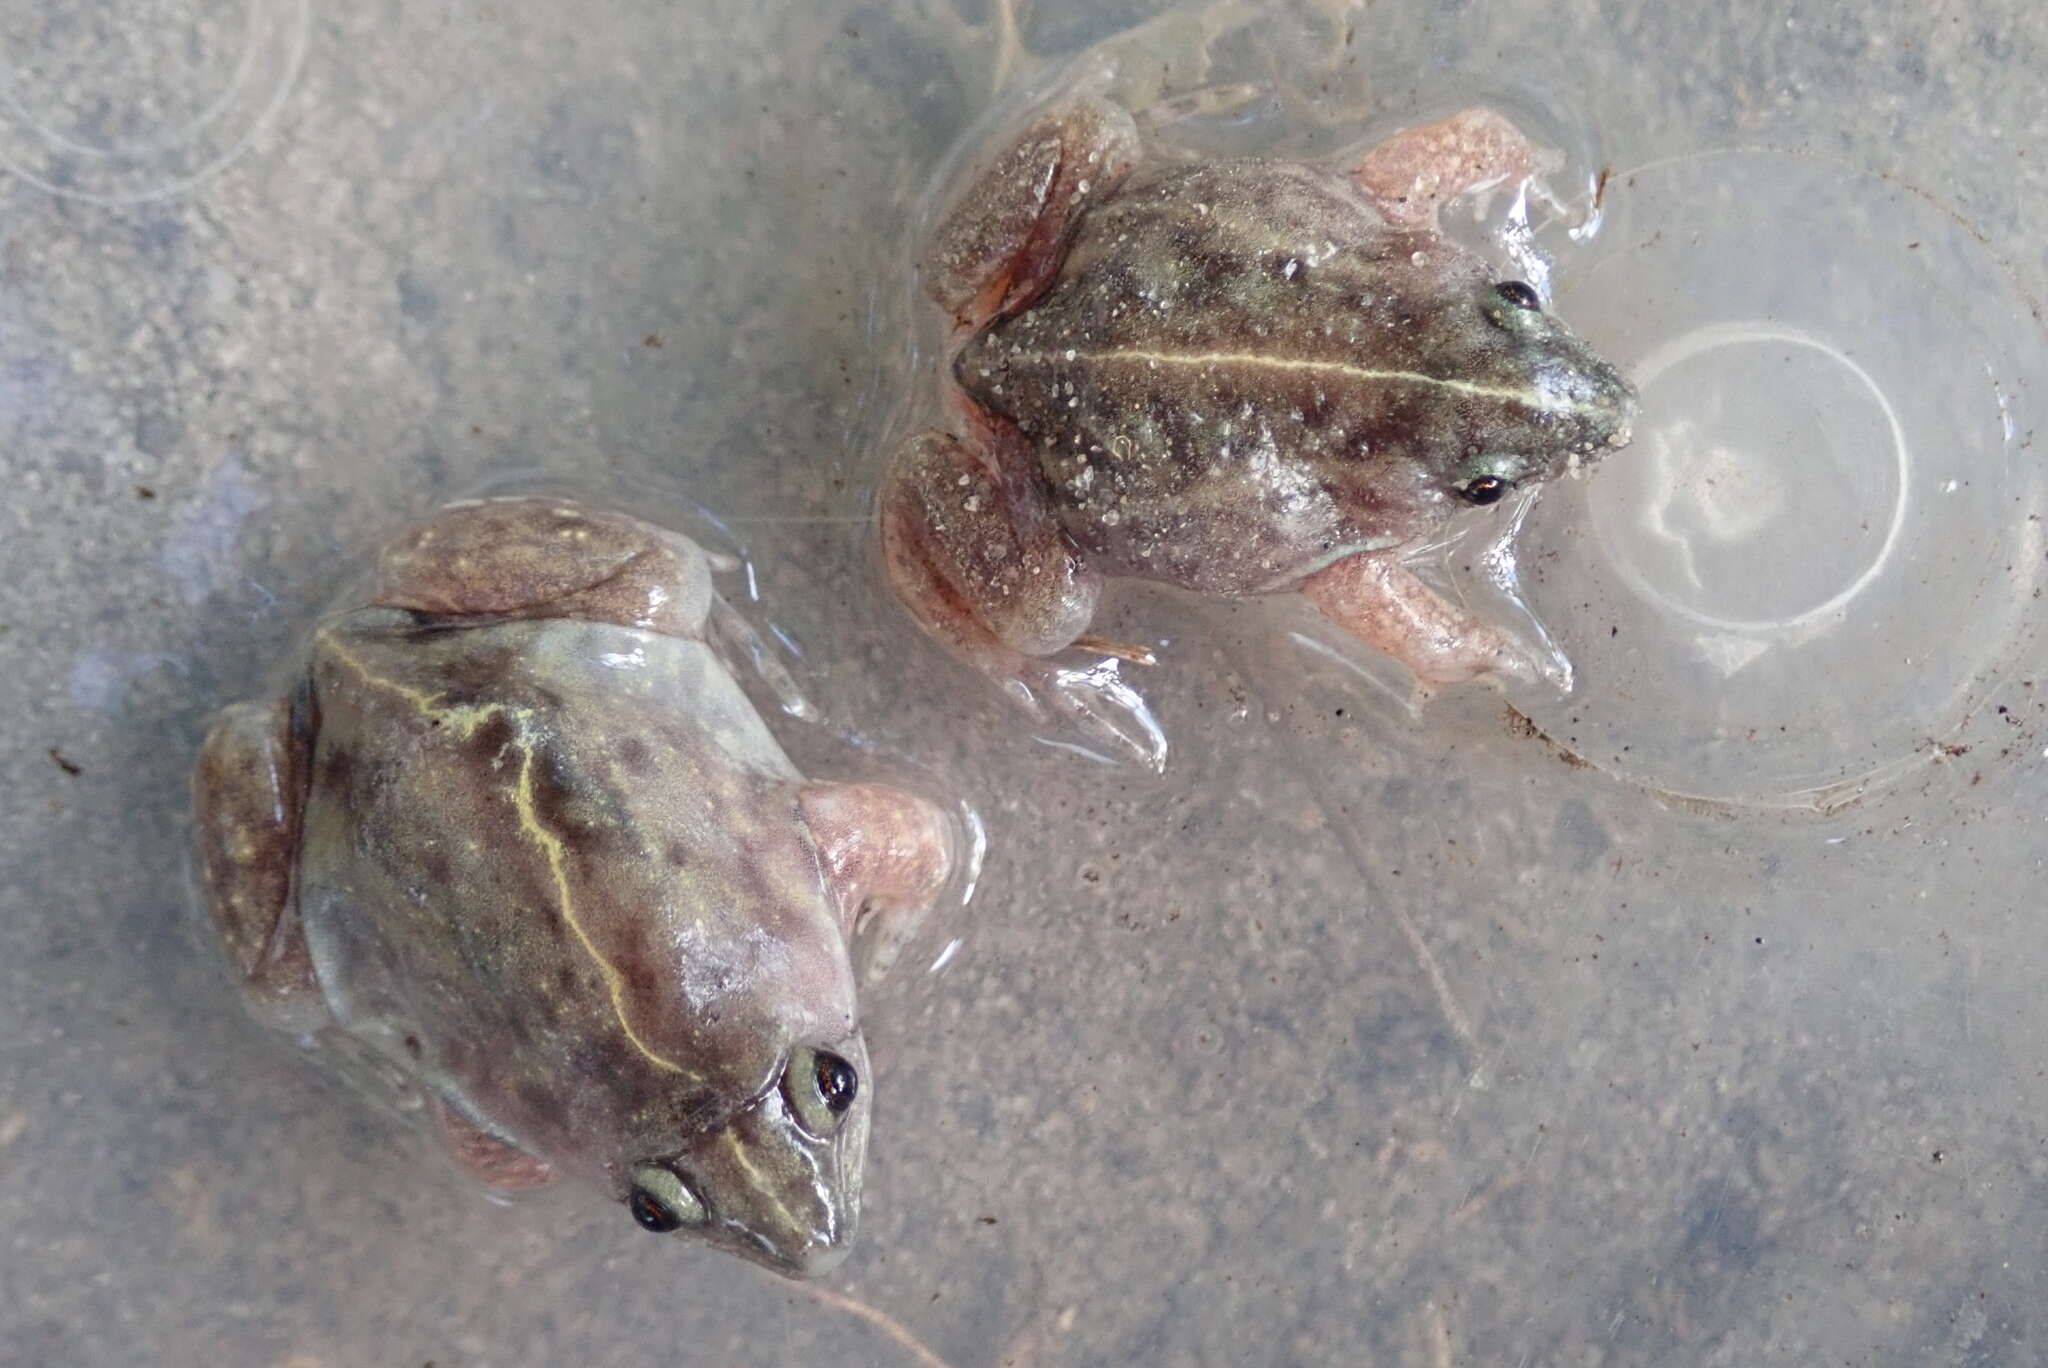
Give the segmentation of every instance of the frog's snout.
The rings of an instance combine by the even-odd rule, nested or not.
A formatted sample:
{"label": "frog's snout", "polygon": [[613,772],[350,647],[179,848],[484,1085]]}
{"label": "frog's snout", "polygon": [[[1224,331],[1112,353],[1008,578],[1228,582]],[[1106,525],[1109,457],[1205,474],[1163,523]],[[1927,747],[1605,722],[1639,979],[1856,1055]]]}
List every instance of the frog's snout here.
{"label": "frog's snout", "polygon": [[834,1236],[816,1235],[797,1241],[785,1241],[773,1251],[772,1261],[779,1271],[798,1279],[810,1279],[825,1276],[844,1262],[852,1247],[851,1228]]}
{"label": "frog's snout", "polygon": [[1604,451],[1623,448],[1631,442],[1640,403],[1637,388],[1617,368],[1603,361],[1590,373],[1586,391],[1578,404],[1581,426],[1579,448],[1585,455],[1596,456]]}

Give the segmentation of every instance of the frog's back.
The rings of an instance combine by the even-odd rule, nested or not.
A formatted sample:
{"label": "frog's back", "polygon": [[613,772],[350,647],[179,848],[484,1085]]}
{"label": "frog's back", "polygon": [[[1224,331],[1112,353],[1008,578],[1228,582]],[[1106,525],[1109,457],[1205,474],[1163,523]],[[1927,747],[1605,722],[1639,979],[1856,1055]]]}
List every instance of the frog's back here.
{"label": "frog's back", "polygon": [[602,624],[518,620],[440,630],[407,625],[405,614],[369,609],[323,631],[314,648],[313,690],[321,715],[301,868],[317,872],[300,892],[309,940],[338,1019],[351,1031],[401,1038],[423,1075],[481,1117],[552,1154],[575,1153],[581,1135],[644,1145],[708,1123],[768,1083],[792,1033],[818,1029],[803,1013],[814,1008],[842,1032],[851,1027],[851,990],[809,995],[776,979],[789,968],[773,949],[832,925],[815,855],[796,812],[797,774],[714,653],[701,643]]}
{"label": "frog's back", "polygon": [[1396,544],[1408,535],[1407,511],[1422,491],[1403,486],[1405,458],[1427,457],[1443,396],[1427,387],[1385,383],[1384,374],[1427,368],[1434,343],[1431,304],[1449,285],[1477,278],[1480,265],[1433,235],[1394,229],[1338,179],[1312,167],[1257,159],[1158,168],[1142,173],[1082,219],[1058,282],[1039,301],[971,340],[955,368],[963,387],[982,405],[1011,419],[1034,441],[1068,529],[1084,547],[1122,573],[1162,578],[1210,592],[1246,592],[1281,586],[1347,553]]}

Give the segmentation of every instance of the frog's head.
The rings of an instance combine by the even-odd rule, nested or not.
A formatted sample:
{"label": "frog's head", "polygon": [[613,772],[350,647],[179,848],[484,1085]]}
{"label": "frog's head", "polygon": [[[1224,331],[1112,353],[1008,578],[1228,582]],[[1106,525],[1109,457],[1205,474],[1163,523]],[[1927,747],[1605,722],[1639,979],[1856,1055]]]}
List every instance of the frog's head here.
{"label": "frog's head", "polygon": [[1464,383],[1464,403],[1456,404],[1456,421],[1436,465],[1446,491],[1467,504],[1492,504],[1520,485],[1543,482],[1627,444],[1636,415],[1636,388],[1547,308],[1534,288],[1521,281],[1480,281],[1469,282],[1451,307],[1465,322],[1445,340],[1461,352],[1449,373]]}
{"label": "frog's head", "polygon": [[1540,484],[1626,443],[1637,411],[1635,387],[1547,308],[1535,288],[1520,281],[1495,281],[1483,259],[1431,233],[1402,233],[1385,244],[1374,271],[1374,316],[1395,342],[1381,344],[1373,363],[1400,369],[1383,422],[1404,458],[1415,509],[1445,510],[1459,504],[1492,504],[1517,487]]}
{"label": "frog's head", "polygon": [[871,1104],[865,1078],[868,1060],[859,1034],[828,1046],[799,1046],[791,1051],[774,1085],[739,1110],[728,1122],[675,1154],[643,1160],[630,1166],[625,1202],[634,1219],[646,1230],[701,1239],[791,1277],[819,1276],[837,1266],[848,1252],[856,1225]]}

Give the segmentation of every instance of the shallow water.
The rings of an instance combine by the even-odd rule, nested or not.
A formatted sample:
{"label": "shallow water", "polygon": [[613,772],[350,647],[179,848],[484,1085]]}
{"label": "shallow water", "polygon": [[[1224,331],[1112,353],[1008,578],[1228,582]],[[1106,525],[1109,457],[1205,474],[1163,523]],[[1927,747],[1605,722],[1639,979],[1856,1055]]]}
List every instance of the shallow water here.
{"label": "shallow water", "polygon": [[[948,1363],[2026,1364],[2037,1360],[2048,1253],[2048,1090],[2042,1070],[2043,657],[2031,626],[2043,559],[2032,426],[2042,342],[2046,18],[2020,3],[1677,7],[1042,3],[522,6],[0,2],[0,663],[10,684],[0,711],[0,1363]],[[395,1127],[249,1025],[188,928],[184,776],[207,713],[251,691],[372,543],[439,500],[539,471],[583,490],[712,510],[754,567],[748,613],[777,632],[794,685],[870,753],[941,774],[988,822],[989,859],[969,910],[912,945],[866,1005],[879,1090],[860,1249],[830,1282],[806,1289],[646,1234],[572,1192],[503,1210],[478,1200]],[[1170,646],[1141,682],[1173,745],[1164,779],[1050,747],[913,633],[875,578],[866,515],[882,442],[931,398],[905,271],[928,191],[970,130],[1091,51],[1115,55],[1128,93],[1188,95],[1183,133],[1204,147],[1324,153],[1480,93],[1553,114],[1578,166],[1611,166],[1599,233],[1549,250],[1561,310],[1646,385],[1638,443],[1586,481],[1545,491],[1515,544],[1524,595],[1577,668],[1571,695],[1448,691],[1411,716],[1399,680],[1327,642],[1297,603],[1204,606],[1146,588],[1118,588],[1099,630]],[[785,718],[807,766],[845,741]]]}

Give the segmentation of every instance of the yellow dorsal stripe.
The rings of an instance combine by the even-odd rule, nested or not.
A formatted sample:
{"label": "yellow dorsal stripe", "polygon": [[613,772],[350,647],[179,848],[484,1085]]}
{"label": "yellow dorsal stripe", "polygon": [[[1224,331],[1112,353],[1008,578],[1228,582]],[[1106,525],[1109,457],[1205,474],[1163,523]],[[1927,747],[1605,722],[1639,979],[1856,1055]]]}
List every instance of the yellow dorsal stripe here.
{"label": "yellow dorsal stripe", "polygon": [[566,852],[560,838],[540,821],[533,799],[532,782],[533,751],[523,737],[515,743],[521,756],[517,786],[513,796],[522,831],[543,851],[556,887],[559,912],[604,978],[618,1024],[629,1041],[650,1063],[667,1071],[690,1075],[691,1071],[653,1050],[634,1030],[626,1011],[626,987],[623,974],[603,956],[577,916],[566,870]]}
{"label": "yellow dorsal stripe", "polygon": [[1217,351],[1199,352],[1166,352],[1138,349],[1117,349],[1080,352],[1074,349],[1052,349],[1026,353],[1056,365],[1061,361],[1122,362],[1152,366],[1170,366],[1186,368],[1224,367],[1308,373],[1361,382],[1422,385],[1468,396],[1518,402],[1540,410],[1569,411],[1573,405],[1559,397],[1536,390],[1498,387],[1411,371],[1369,368],[1341,361],[1289,357],[1265,353]]}
{"label": "yellow dorsal stripe", "polygon": [[522,833],[542,850],[556,889],[558,911],[604,979],[619,1027],[634,1048],[654,1065],[667,1071],[695,1076],[694,1072],[652,1050],[634,1031],[626,1011],[626,987],[623,974],[603,956],[577,916],[567,874],[566,853],[560,838],[542,823],[533,800],[532,783],[533,752],[528,737],[531,718],[527,710],[500,704],[443,706],[442,693],[430,694],[373,673],[357,658],[339,645],[334,633],[323,631],[324,645],[331,654],[348,665],[364,683],[397,696],[422,715],[439,723],[466,739],[491,717],[506,717],[512,722],[516,739],[512,743],[522,756],[513,798]]}

